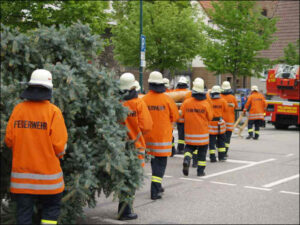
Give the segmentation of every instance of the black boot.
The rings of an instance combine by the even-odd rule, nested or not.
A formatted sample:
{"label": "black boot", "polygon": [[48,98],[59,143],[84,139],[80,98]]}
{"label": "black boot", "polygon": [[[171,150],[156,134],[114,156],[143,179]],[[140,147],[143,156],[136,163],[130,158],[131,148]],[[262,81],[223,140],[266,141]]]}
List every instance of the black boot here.
{"label": "black boot", "polygon": [[190,161],[190,157],[186,156],[184,159],[183,164],[183,174],[186,176],[188,176],[189,172]]}
{"label": "black boot", "polygon": [[[118,210],[118,214],[120,214],[118,219],[121,220],[130,220],[137,219],[137,214],[132,212],[130,206],[126,203],[119,203]],[[119,211],[123,210],[123,212],[121,212]]]}
{"label": "black boot", "polygon": [[228,154],[226,153],[228,153],[228,149],[230,148],[226,147],[225,156],[223,156],[227,159],[228,158]]}
{"label": "black boot", "polygon": [[156,194],[152,194],[151,196],[151,199],[154,200],[161,199],[162,197],[160,193]]}
{"label": "black boot", "polygon": [[219,152],[218,154],[218,158],[220,162],[225,162],[226,160],[225,156],[225,152]]}
{"label": "black boot", "polygon": [[245,138],[248,139],[254,138],[250,135],[249,135]]}
{"label": "black boot", "polygon": [[159,191],[160,193],[164,193],[164,188],[162,187],[160,187]]}
{"label": "black boot", "polygon": [[204,171],[206,166],[201,165],[203,166],[198,166],[197,171],[197,176],[205,176],[205,172]]}
{"label": "black boot", "polygon": [[211,163],[216,162],[217,162],[217,160],[215,154],[210,154],[210,162],[213,162]]}
{"label": "black boot", "polygon": [[203,171],[197,171],[197,176],[205,176],[205,172]]}

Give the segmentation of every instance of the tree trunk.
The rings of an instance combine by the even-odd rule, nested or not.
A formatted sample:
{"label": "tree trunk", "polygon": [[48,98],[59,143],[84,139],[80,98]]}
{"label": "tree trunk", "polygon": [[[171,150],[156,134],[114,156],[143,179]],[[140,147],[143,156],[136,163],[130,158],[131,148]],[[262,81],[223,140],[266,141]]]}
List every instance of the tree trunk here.
{"label": "tree trunk", "polygon": [[233,75],[233,92],[236,93],[236,74],[235,73],[231,74]]}

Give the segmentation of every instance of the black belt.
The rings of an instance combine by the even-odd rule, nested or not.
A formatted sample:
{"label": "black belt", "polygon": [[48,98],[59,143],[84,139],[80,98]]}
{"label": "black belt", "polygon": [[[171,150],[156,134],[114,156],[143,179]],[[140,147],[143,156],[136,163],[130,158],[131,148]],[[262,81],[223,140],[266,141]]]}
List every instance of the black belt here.
{"label": "black belt", "polygon": [[215,117],[211,120],[214,121],[219,121],[223,118],[221,117]]}

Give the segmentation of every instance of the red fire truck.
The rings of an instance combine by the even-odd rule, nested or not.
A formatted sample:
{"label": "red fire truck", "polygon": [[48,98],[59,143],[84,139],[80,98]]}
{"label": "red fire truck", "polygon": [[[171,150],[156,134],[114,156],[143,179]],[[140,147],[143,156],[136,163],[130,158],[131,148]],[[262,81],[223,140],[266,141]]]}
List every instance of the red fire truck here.
{"label": "red fire truck", "polygon": [[283,64],[277,64],[273,69],[269,70],[267,79],[266,83],[267,95],[272,96],[277,96],[278,100],[267,100],[268,105],[266,114],[265,118],[266,122],[272,123],[276,129],[287,129],[291,125],[296,125],[298,128],[300,125],[299,107],[300,93],[300,84],[299,65],[291,66]]}

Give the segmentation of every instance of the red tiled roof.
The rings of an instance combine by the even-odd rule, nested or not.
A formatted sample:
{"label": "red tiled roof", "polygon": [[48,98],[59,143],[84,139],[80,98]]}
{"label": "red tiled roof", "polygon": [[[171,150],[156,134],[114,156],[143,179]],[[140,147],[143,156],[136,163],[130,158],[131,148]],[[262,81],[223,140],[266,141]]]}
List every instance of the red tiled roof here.
{"label": "red tiled roof", "polygon": [[214,8],[213,7],[211,3],[211,1],[202,1],[200,0],[199,2],[201,5],[205,10],[210,9]]}
{"label": "red tiled roof", "polygon": [[280,19],[277,23],[277,30],[274,35],[278,40],[274,41],[268,50],[261,51],[262,56],[273,60],[284,56],[284,49],[290,42],[295,43],[299,38],[299,1],[278,1],[277,7],[274,16]]}
{"label": "red tiled roof", "polygon": [[207,14],[208,10],[209,9],[213,9],[213,7],[211,3],[211,1],[202,1],[200,0],[198,1],[203,9],[204,9]]}

